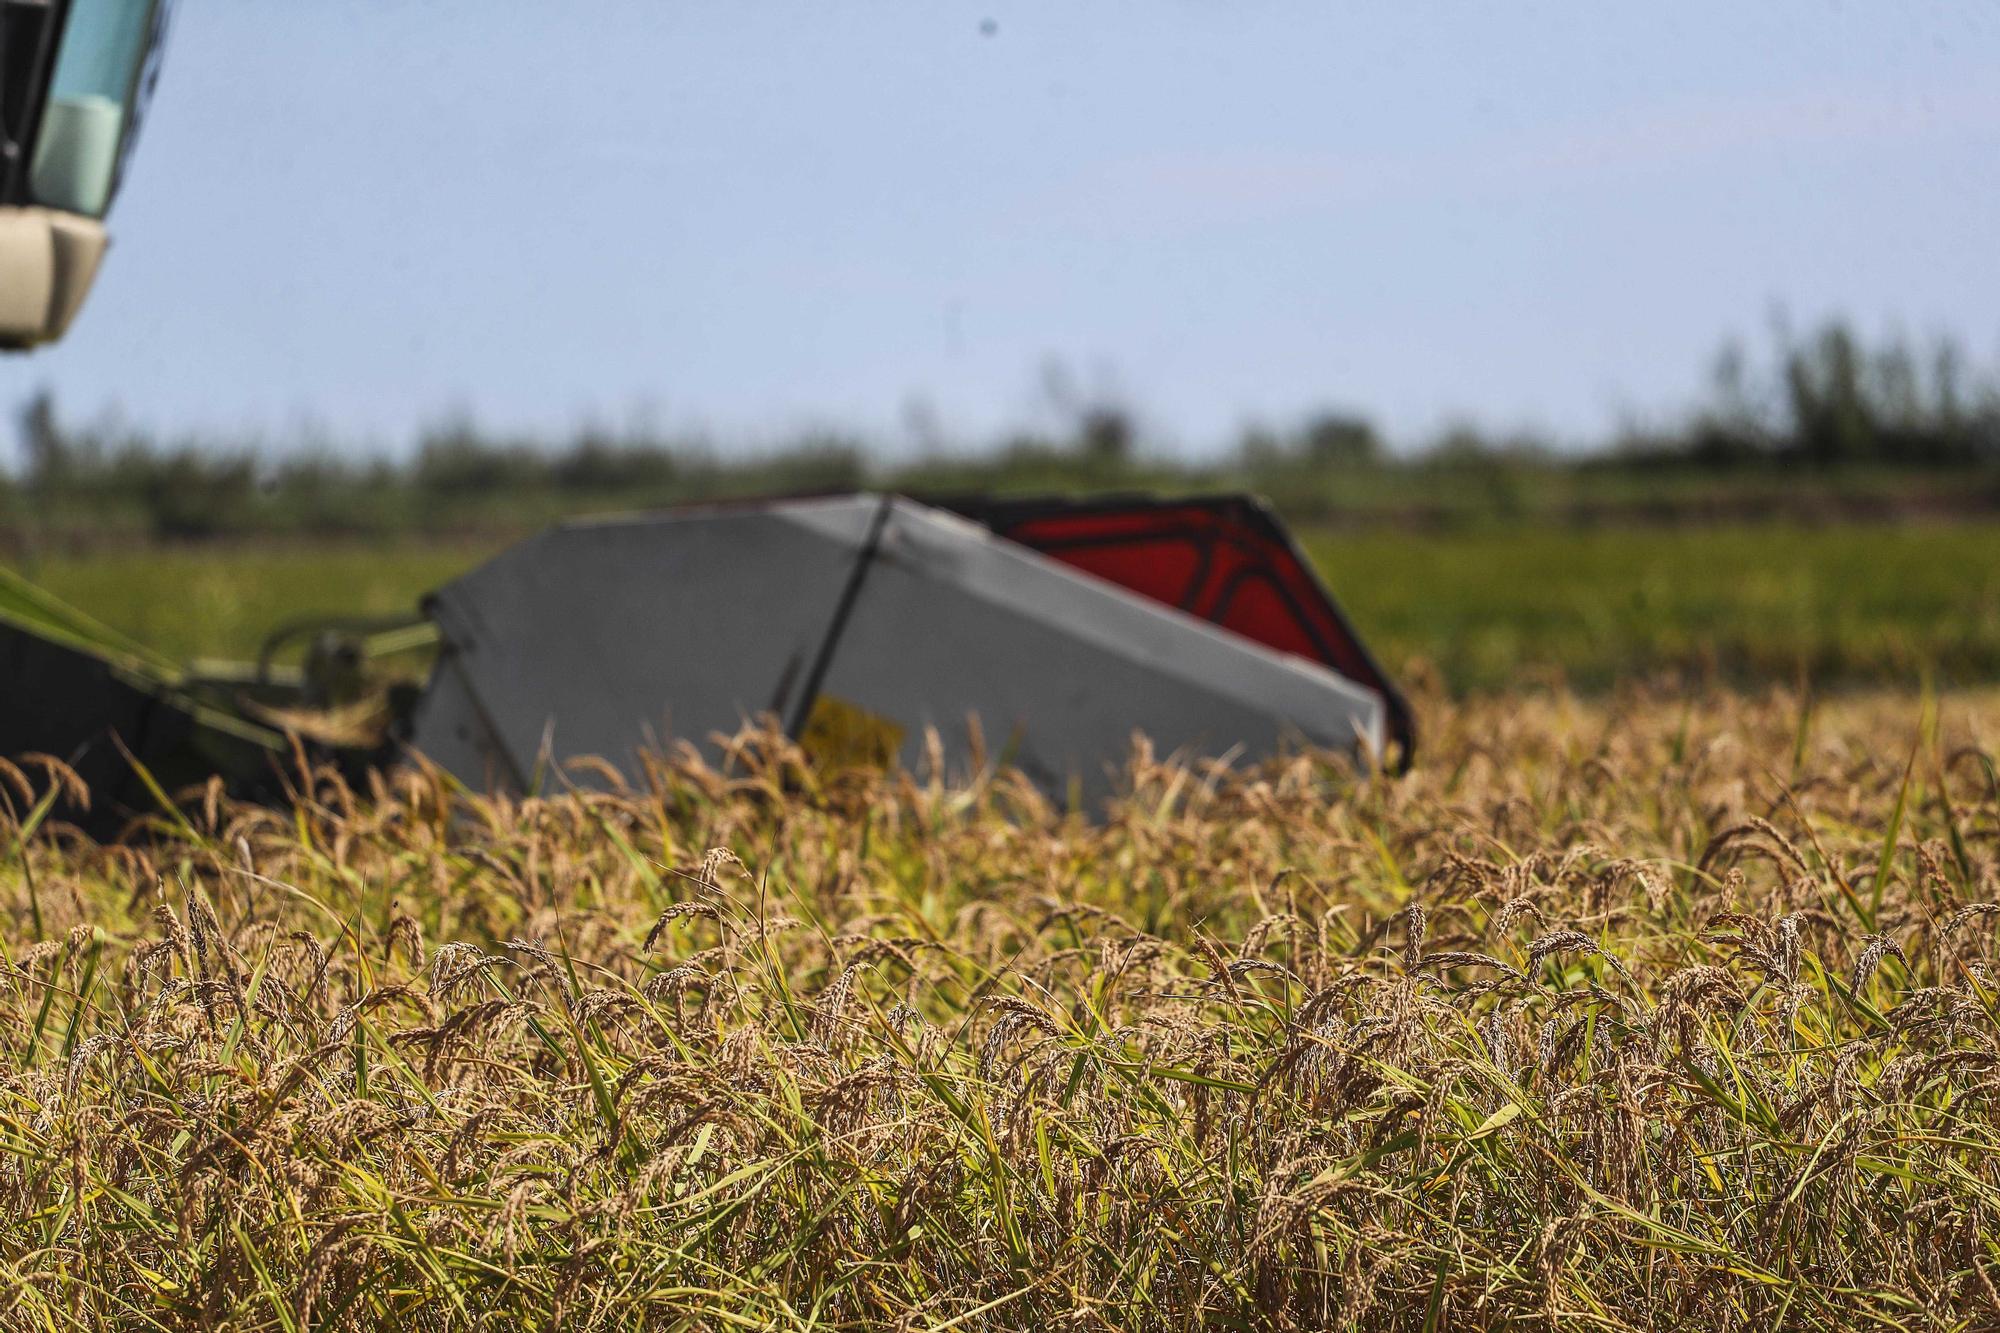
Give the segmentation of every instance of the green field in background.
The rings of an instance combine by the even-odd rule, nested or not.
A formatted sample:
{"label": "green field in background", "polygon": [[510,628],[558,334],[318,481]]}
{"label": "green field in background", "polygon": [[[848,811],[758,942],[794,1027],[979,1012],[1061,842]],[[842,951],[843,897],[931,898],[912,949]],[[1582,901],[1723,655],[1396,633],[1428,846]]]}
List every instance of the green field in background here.
{"label": "green field in background", "polygon": [[[1714,669],[1736,680],[1795,679],[1803,669],[1817,682],[1916,683],[1927,670],[1946,683],[2000,680],[2000,524],[1797,527],[1773,525],[1585,530],[1529,527],[1457,533],[1307,532],[1305,543],[1350,615],[1387,665],[1400,673],[1422,658],[1458,689],[1498,687],[1555,671],[1583,688],[1673,668]],[[505,544],[489,543],[276,544],[137,549],[44,557],[23,569],[57,595],[171,655],[247,656],[276,626],[311,613],[390,613],[414,608],[420,596]]]}
{"label": "green field in background", "polygon": [[2000,524],[1800,526],[1772,525],[1581,530],[1556,528],[1432,535],[1374,533],[1352,537],[1308,534],[1305,543],[1352,618],[1391,667],[1422,656],[1458,688],[1491,688],[1517,683],[1524,671],[1559,671],[1574,685],[1596,688],[1622,676],[1674,669],[1714,670],[1735,681],[1796,680],[1803,670],[1815,683],[1915,684],[1929,671],[1942,683],[2000,680]]}
{"label": "green field in background", "polygon": [[109,548],[81,555],[54,555],[12,566],[54,594],[109,625],[173,657],[252,657],[270,632],[289,622],[313,615],[388,615],[415,610],[420,597],[488,556],[500,546],[396,541],[377,544],[207,544],[166,547]]}

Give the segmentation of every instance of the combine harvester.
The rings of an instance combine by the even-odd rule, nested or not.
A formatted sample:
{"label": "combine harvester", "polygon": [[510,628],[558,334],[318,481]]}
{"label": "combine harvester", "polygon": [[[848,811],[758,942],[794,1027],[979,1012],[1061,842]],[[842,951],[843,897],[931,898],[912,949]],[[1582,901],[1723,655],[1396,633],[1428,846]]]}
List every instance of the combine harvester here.
{"label": "combine harvester", "polygon": [[[165,786],[221,774],[234,792],[257,798],[281,793],[295,732],[318,754],[356,770],[419,751],[476,789],[524,792],[548,785],[551,764],[593,755],[635,775],[641,751],[686,740],[721,759],[720,741],[759,721],[774,722],[822,762],[921,765],[935,733],[948,769],[965,774],[981,757],[1017,768],[1060,804],[1093,810],[1111,793],[1139,733],[1167,754],[1254,763],[1292,747],[1330,748],[1400,769],[1415,751],[1410,711],[1267,507],[1252,498],[921,501],[898,495],[849,495],[714,506],[565,523],[517,546],[433,594],[412,624],[318,633],[306,668],[176,668],[17,583],[0,600],[0,756],[51,753],[83,770],[101,796],[87,823],[101,833],[158,804],[129,754]],[[314,718],[352,699],[357,663],[434,642],[428,683],[379,696],[377,740],[342,738]]]}
{"label": "combine harvester", "polygon": [[[1409,710],[1266,506],[1250,498],[925,502],[901,496],[854,495],[713,507],[564,524],[439,590],[407,624],[316,626],[304,668],[274,668],[271,648],[303,627],[281,628],[256,667],[173,664],[0,570],[0,760],[50,755],[74,767],[94,792],[91,806],[45,803],[39,811],[111,835],[175,790],[219,775],[239,797],[281,798],[295,746],[356,771],[418,750],[479,789],[530,791],[552,763],[593,754],[633,773],[642,747],[685,741],[708,746],[758,720],[772,720],[825,763],[918,764],[935,734],[947,766],[963,771],[983,755],[1018,768],[1056,800],[1085,809],[1102,802],[1140,732],[1169,754],[1256,761],[1294,744],[1330,748],[1402,768],[1415,750]],[[109,244],[104,224],[158,71],[169,0],[0,0],[0,350],[25,350],[59,339],[74,320]],[[369,659],[434,644],[437,657],[426,687],[367,688]]]}

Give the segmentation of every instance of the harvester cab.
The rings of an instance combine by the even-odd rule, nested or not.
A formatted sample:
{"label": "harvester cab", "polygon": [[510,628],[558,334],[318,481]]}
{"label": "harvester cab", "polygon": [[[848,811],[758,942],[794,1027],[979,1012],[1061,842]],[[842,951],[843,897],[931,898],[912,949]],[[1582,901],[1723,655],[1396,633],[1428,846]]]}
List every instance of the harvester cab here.
{"label": "harvester cab", "polygon": [[0,350],[26,350],[61,338],[79,311],[109,244],[105,224],[156,77],[170,0],[0,0]]}

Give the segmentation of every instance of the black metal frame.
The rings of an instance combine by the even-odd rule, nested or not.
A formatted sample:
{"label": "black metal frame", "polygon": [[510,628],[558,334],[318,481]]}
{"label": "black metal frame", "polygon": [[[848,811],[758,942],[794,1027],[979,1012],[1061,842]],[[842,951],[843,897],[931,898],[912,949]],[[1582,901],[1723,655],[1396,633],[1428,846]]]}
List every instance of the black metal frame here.
{"label": "black metal frame", "polygon": [[[33,202],[27,196],[28,173],[39,132],[70,0],[0,0],[0,83],[11,77],[26,88],[0,86],[0,205],[18,206]],[[24,37],[32,41],[32,49],[22,53],[9,48]],[[42,17],[29,29],[30,15],[37,13]],[[12,116],[3,116],[10,102],[14,107]]]}
{"label": "black metal frame", "polygon": [[879,552],[888,521],[893,510],[895,497],[886,493],[880,497],[858,554],[843,587],[831,621],[810,665],[799,698],[786,724],[786,734],[795,740],[802,738],[822,689],[836,650],[845,631],[865,579]]}

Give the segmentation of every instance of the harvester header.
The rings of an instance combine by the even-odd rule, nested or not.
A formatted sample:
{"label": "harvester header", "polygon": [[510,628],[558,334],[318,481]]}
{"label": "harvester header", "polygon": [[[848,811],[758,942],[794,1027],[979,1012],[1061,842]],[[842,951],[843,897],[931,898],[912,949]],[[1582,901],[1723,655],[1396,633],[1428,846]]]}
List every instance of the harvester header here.
{"label": "harvester header", "polygon": [[[1169,755],[1253,762],[1297,746],[1347,752],[1391,767],[1407,766],[1415,746],[1409,709],[1273,514],[1252,497],[922,500],[894,494],[852,494],[707,506],[566,522],[517,545],[431,594],[414,629],[369,625],[367,643],[434,646],[427,682],[393,692],[375,745],[337,744],[338,757],[359,766],[420,752],[476,789],[530,792],[558,765],[590,755],[637,778],[645,751],[687,742],[721,762],[726,739],[759,722],[778,726],[825,764],[1010,764],[1059,803],[1095,809],[1113,790],[1138,734]],[[290,756],[279,734],[346,693],[366,650],[326,633],[302,677],[284,678],[267,659],[235,674],[212,665],[189,676],[127,656],[107,671],[50,670],[53,658],[112,660],[113,648],[42,610],[37,625],[0,623],[0,700],[0,755],[32,749],[117,770],[109,734],[119,716],[145,719],[144,735],[119,737],[125,750],[179,776],[217,766],[239,791],[273,790],[267,769]]]}

